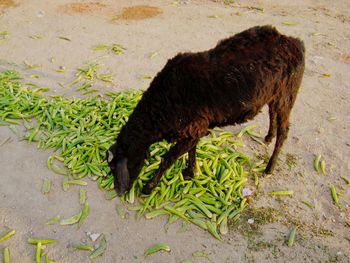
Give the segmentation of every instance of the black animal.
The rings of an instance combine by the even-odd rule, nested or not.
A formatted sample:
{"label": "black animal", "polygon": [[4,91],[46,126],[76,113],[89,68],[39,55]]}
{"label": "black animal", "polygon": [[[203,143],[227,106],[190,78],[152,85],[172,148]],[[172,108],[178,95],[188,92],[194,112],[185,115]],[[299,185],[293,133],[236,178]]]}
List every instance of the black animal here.
{"label": "black animal", "polygon": [[186,178],[192,178],[195,169],[196,145],[200,138],[208,133],[208,129],[245,122],[257,115],[266,103],[269,107],[270,126],[264,142],[269,143],[277,135],[275,148],[264,173],[271,173],[275,166],[278,154],[288,134],[290,113],[295,101],[303,76],[305,61],[304,56],[305,50],[303,42],[298,39],[280,34],[276,29],[270,26],[257,26],[220,41],[214,48],[204,52],[179,54],[168,61],[164,68],[158,73],[134,110],[125,126],[121,130],[116,142],[107,152],[107,159],[115,180],[115,186],[117,193],[121,195],[131,188],[132,184],[137,177],[148,155],[150,145],[164,139],[175,144],[164,157],[154,178],[144,186],[143,193],[149,193],[157,184],[166,170],[182,155],[188,152],[188,167],[182,172]]}

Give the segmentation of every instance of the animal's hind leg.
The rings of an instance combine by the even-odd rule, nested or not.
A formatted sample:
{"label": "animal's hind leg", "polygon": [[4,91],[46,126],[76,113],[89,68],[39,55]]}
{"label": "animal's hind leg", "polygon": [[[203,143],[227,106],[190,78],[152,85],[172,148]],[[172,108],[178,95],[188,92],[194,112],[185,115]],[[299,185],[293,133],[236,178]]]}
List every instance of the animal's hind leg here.
{"label": "animal's hind leg", "polygon": [[156,187],[161,178],[163,174],[180,156],[189,151],[195,147],[198,141],[198,139],[194,139],[190,138],[192,139],[186,139],[182,141],[179,142],[175,145],[167,152],[162,161],[155,176],[145,185],[142,191],[145,194],[149,194],[152,190],[155,186]]}
{"label": "animal's hind leg", "polygon": [[278,157],[279,153],[284,142],[287,137],[289,129],[289,117],[291,109],[279,109],[279,111],[277,114],[277,137],[274,150],[273,153],[265,170],[265,173],[268,174],[272,173],[275,167]]}
{"label": "animal's hind leg", "polygon": [[272,139],[276,136],[277,126],[277,110],[274,103],[270,103],[269,106],[269,115],[270,123],[268,133],[265,138],[265,143],[267,144],[271,143]]}
{"label": "animal's hind leg", "polygon": [[196,147],[198,140],[197,141],[193,147],[188,151],[188,165],[186,169],[184,170],[183,171],[183,175],[185,180],[189,180],[194,177],[193,176],[195,172],[196,168],[196,162],[195,164],[196,158]]}
{"label": "animal's hind leg", "polygon": [[289,79],[289,84],[287,88],[289,96],[286,94],[281,94],[277,103],[278,104],[274,103],[274,107],[276,110],[272,110],[277,116],[277,137],[273,153],[265,170],[266,174],[272,173],[276,164],[279,153],[284,142],[288,135],[289,127],[289,119],[291,111],[296,99],[298,89],[300,85],[303,72],[303,68],[298,74],[294,75],[292,79]]}

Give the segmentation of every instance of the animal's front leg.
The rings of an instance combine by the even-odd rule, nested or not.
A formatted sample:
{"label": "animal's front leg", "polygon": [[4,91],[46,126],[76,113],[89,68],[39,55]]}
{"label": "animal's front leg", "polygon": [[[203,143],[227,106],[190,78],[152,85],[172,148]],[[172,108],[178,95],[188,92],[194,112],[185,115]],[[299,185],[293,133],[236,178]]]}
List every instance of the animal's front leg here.
{"label": "animal's front leg", "polygon": [[198,141],[198,139],[194,139],[190,138],[192,139],[186,139],[182,141],[179,142],[170,149],[163,159],[156,174],[144,187],[142,191],[145,194],[150,194],[150,193],[154,187],[156,187],[162,176],[165,171],[171,167],[171,166],[180,156],[189,151],[193,148],[195,149],[195,146]]}
{"label": "animal's front leg", "polygon": [[186,169],[184,170],[183,171],[183,176],[185,180],[191,180],[193,177],[196,170],[196,146],[198,142],[198,139],[197,141],[193,147],[188,151],[188,165]]}

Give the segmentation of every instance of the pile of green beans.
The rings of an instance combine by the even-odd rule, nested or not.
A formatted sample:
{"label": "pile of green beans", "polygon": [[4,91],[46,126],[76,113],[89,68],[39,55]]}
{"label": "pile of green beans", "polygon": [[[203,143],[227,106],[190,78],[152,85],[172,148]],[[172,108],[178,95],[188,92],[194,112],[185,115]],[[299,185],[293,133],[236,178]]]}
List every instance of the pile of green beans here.
{"label": "pile of green beans", "polygon": [[[0,75],[0,125],[23,124],[26,131],[24,137],[29,143],[36,142],[40,149],[54,148],[54,152],[47,162],[48,167],[55,172],[63,175],[67,185],[87,176],[97,181],[99,187],[111,192],[114,188],[114,182],[105,158],[106,151],[114,142],[121,128],[127,121],[130,114],[143,94],[139,91],[132,91],[116,93],[108,93],[94,96],[84,99],[77,98],[69,99],[62,96],[45,96],[41,94],[49,89],[30,84],[23,84],[16,71],[4,71]],[[184,180],[182,173],[186,166],[187,155],[182,156],[164,175],[160,183],[149,196],[142,196],[141,191],[144,184],[153,176],[159,165],[162,157],[172,145],[163,141],[152,145],[150,149],[150,158],[146,162],[138,178],[134,183],[131,190],[123,196],[123,200],[133,204],[137,199],[140,205],[136,207],[139,213],[150,219],[160,215],[169,215],[169,224],[180,218],[207,230],[218,239],[222,239],[219,233],[224,234],[228,232],[227,221],[238,217],[246,205],[246,199],[242,194],[242,188],[247,180],[248,173],[245,169],[251,167],[251,162],[248,156],[237,151],[236,147],[244,145],[240,139],[234,139],[234,134],[230,132],[213,130],[210,135],[201,139],[197,147],[197,153],[196,174],[192,180]]]}
{"label": "pile of green beans", "polygon": [[[201,139],[197,146],[196,174],[192,180],[185,180],[182,173],[186,166],[187,155],[182,156],[164,175],[158,186],[154,189],[150,195],[141,199],[139,213],[144,214],[146,218],[150,219],[160,215],[169,215],[169,221],[172,222],[180,218],[186,221],[191,222],[202,228],[208,230],[215,238],[220,239],[219,233],[224,234],[228,233],[227,223],[228,219],[237,219],[246,205],[246,199],[242,194],[242,189],[247,180],[248,173],[243,168],[250,165],[250,158],[234,149],[236,145],[242,145],[241,141],[233,140],[233,133],[225,131],[211,131],[209,136]],[[149,180],[153,176],[159,165],[162,157],[171,146],[163,142],[151,146],[151,158],[147,161],[133,187],[124,197],[126,201],[133,203],[136,195],[141,191],[143,184]]]}
{"label": "pile of green beans", "polygon": [[[37,142],[39,148],[45,149],[54,148],[54,154],[48,158],[47,164],[49,168],[55,172],[76,179],[80,179],[88,175],[91,179],[97,180],[100,187],[109,190],[114,188],[113,181],[105,156],[106,150],[113,144],[120,129],[126,122],[130,114],[143,94],[139,91],[134,91],[119,93],[106,93],[105,97],[98,95],[85,99],[68,99],[58,95],[48,98],[41,95],[49,88],[41,88],[31,84],[22,84],[17,72],[13,71],[4,71],[0,76],[0,125],[23,124],[27,133],[22,137],[30,143]],[[55,161],[62,164],[56,166]],[[60,168],[64,166],[66,169]]]}

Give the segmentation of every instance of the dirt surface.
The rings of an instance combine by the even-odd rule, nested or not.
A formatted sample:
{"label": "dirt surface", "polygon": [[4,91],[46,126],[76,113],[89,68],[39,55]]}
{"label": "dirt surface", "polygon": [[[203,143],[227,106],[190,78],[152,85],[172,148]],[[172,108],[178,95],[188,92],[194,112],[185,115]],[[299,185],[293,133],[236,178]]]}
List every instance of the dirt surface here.
{"label": "dirt surface", "polygon": [[151,18],[156,16],[162,13],[161,9],[157,7],[147,6],[132,6],[130,7],[124,8],[121,14],[114,19],[134,20],[141,20]]}
{"label": "dirt surface", "polygon": [[87,13],[91,13],[99,11],[106,7],[106,5],[101,3],[95,2],[89,2],[87,3],[70,3],[62,5],[58,7],[58,11],[61,12],[68,14],[74,14]]}
{"label": "dirt surface", "polygon": [[1,0],[0,3],[0,13],[1,15],[4,11],[6,9],[10,7],[12,7],[16,6],[16,3],[12,0]]}
{"label": "dirt surface", "polygon": [[[87,252],[71,250],[70,245],[88,241],[87,232],[104,234],[108,242],[107,251],[94,262],[181,262],[186,259],[196,262],[209,262],[208,259],[191,256],[194,251],[207,251],[211,262],[350,262],[350,228],[345,224],[350,218],[350,188],[340,176],[350,179],[350,105],[350,67],[349,63],[350,43],[350,3],[346,1],[307,0],[285,1],[235,1],[230,6],[221,1],[111,1],[86,2],[18,0],[14,1],[0,1],[0,32],[8,32],[0,45],[0,70],[14,68],[21,72],[25,80],[50,87],[51,93],[77,97],[81,95],[67,85],[73,80],[76,69],[85,63],[97,60],[114,76],[114,83],[97,86],[101,91],[148,88],[150,80],[147,76],[153,76],[163,67],[167,60],[179,52],[205,50],[214,46],[219,40],[256,25],[270,24],[276,26],[279,31],[303,39],[307,50],[306,70],[302,86],[292,113],[290,132],[280,157],[278,168],[271,177],[260,178],[260,187],[254,191],[250,207],[237,223],[231,225],[229,234],[224,237],[222,242],[216,240],[209,234],[192,225],[182,232],[180,221],[171,225],[168,232],[164,231],[165,217],[152,220],[136,219],[132,211],[127,219],[119,219],[114,207],[120,199],[105,200],[105,193],[97,188],[94,182],[88,181],[87,189],[91,212],[79,231],[75,226],[46,225],[47,220],[58,214],[66,218],[80,211],[78,185],[65,192],[61,189],[62,178],[46,169],[46,161],[51,152],[38,150],[35,145],[19,140],[6,126],[0,127],[0,141],[10,136],[10,141],[0,147],[0,237],[10,229],[15,229],[17,234],[0,244],[0,258],[4,247],[10,247],[13,262],[33,262],[36,248],[25,241],[30,237],[56,238],[59,242],[46,248],[49,255],[58,262],[89,262]],[[273,146],[265,147],[247,139],[244,150],[249,154],[257,153],[257,160],[271,153]],[[144,258],[142,252],[158,242],[167,242],[173,250],[169,253],[163,252]],[[119,56],[103,51],[92,51],[93,46],[103,44],[119,44],[126,48]],[[318,174],[313,169],[314,154],[321,154],[326,163],[326,175]],[[268,131],[268,117],[265,109],[252,123],[260,124],[259,132],[263,135]],[[266,193],[279,190],[294,190],[294,197],[270,197]],[[42,181],[50,177],[54,186],[48,196],[41,193]],[[287,247],[286,242],[291,228],[298,225],[294,247]],[[334,205],[330,191],[331,183],[336,187],[342,208]],[[27,69],[23,61],[40,67]],[[126,19],[112,19],[124,13]],[[56,72],[60,67],[66,69],[65,73]],[[254,224],[248,224],[248,219],[254,219]],[[241,127],[230,127],[228,129],[237,130]]]}

